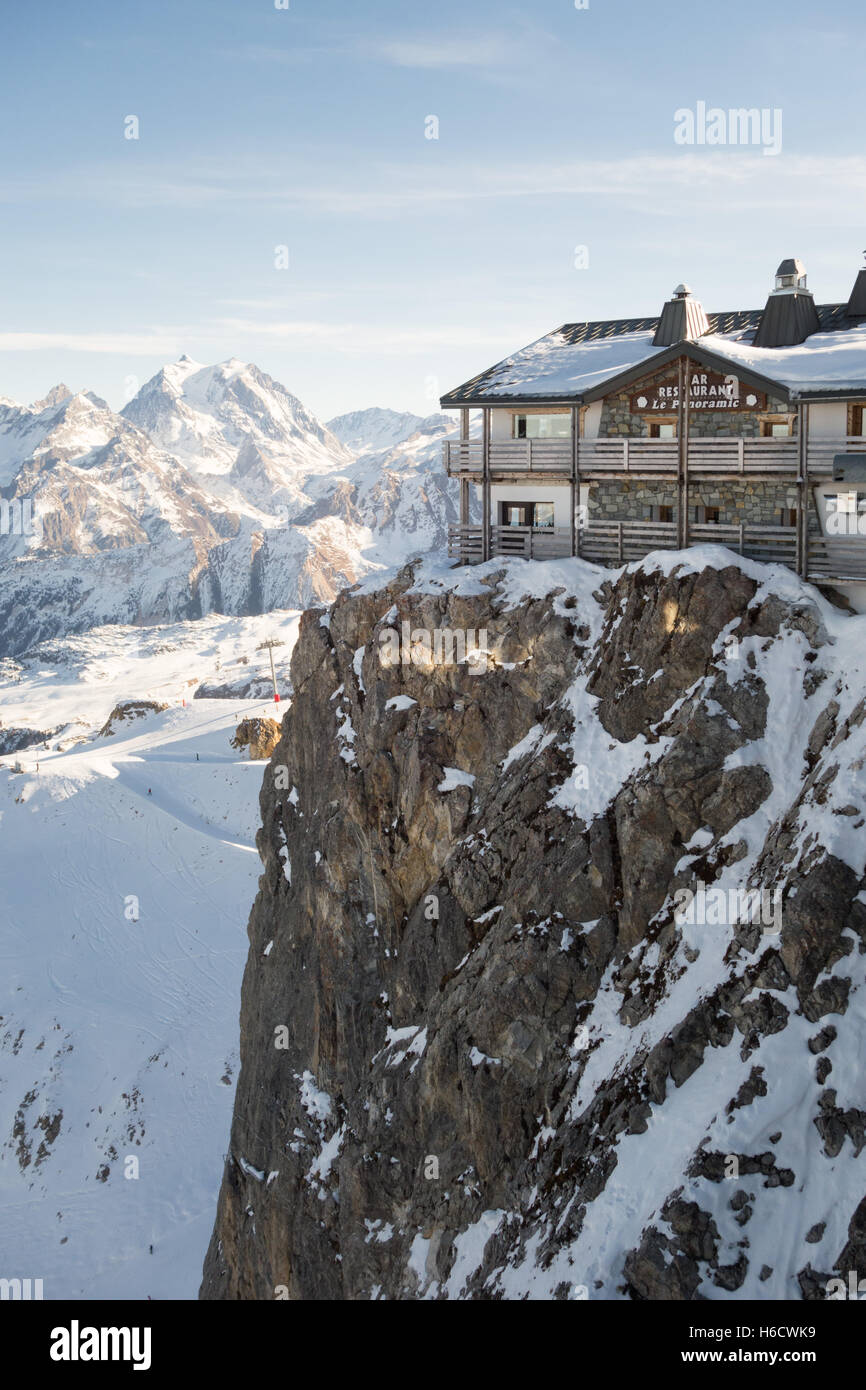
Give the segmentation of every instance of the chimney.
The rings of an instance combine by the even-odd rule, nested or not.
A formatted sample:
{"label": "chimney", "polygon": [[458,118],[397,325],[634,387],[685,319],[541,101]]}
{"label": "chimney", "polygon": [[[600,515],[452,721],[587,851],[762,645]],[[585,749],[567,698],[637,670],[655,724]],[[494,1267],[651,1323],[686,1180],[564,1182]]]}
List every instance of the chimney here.
{"label": "chimney", "polygon": [[791,346],[801,343],[820,327],[812,293],[808,290],[805,267],[799,259],[789,258],[781,262],[776,272],[775,287],[769,296],[754,338],[754,346],[769,348]]}
{"label": "chimney", "polygon": [[[866,316],[866,266],[860,269],[847,306],[847,313],[848,317]],[[866,256],[866,250],[863,255]]]}
{"label": "chimney", "polygon": [[688,285],[680,284],[674,291],[672,299],[664,304],[653,341],[653,346],[669,346],[685,340],[696,340],[709,331],[709,324],[701,303],[694,298]]}

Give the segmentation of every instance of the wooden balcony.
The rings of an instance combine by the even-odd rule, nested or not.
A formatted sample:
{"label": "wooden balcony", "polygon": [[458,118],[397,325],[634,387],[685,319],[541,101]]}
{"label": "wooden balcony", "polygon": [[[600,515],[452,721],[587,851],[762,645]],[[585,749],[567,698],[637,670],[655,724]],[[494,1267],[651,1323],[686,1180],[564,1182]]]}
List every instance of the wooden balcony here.
{"label": "wooden balcony", "polygon": [[[580,557],[598,564],[619,565],[642,558],[653,550],[677,548],[677,523],[614,521],[592,523],[577,532]],[[714,544],[723,546],[747,558],[797,569],[797,527],[708,524],[688,524],[687,545]],[[866,582],[866,538],[809,535],[806,577],[814,583]],[[541,560],[568,556],[571,552],[570,528],[490,526],[490,555]],[[453,524],[449,528],[448,554],[461,563],[479,563],[483,557],[483,527]]]}
{"label": "wooden balcony", "polygon": [[[567,556],[571,555],[571,529],[564,527],[490,526],[490,543],[492,555],[542,560]],[[467,563],[479,562],[483,556],[483,535],[481,526],[463,526],[454,524],[449,527],[448,555]]]}
{"label": "wooden balcony", "polygon": [[[578,531],[579,556],[596,563],[617,565],[640,559],[653,550],[678,548],[677,524],[673,522],[612,521],[592,523]],[[687,545],[712,544],[725,546],[745,557],[795,568],[797,563],[796,528],[691,523],[688,528]],[[569,528],[544,528],[491,526],[490,535],[491,556],[518,556],[529,559],[549,559],[571,555],[571,533]],[[836,542],[829,543],[833,555],[826,551],[823,538],[815,538],[815,566],[844,563],[850,568],[861,568],[850,577],[866,576],[866,542],[861,542],[858,556],[856,538],[839,542],[842,549],[835,551]],[[449,528],[449,556],[465,563],[479,562],[483,555],[482,527],[454,525]]]}
{"label": "wooden balcony", "polygon": [[807,550],[807,577],[814,583],[831,583],[835,581],[866,581],[866,539],[857,536],[841,537],[809,536]]}
{"label": "wooden balcony", "polygon": [[[799,471],[799,440],[795,437],[778,438],[744,437],[709,438],[693,436],[688,440],[687,465],[690,476],[796,478]],[[622,438],[579,439],[577,449],[577,466],[581,481],[629,476],[637,478],[676,477],[679,470],[679,442],[675,439]],[[530,475],[570,479],[573,465],[571,439],[534,440],[489,440],[489,478],[494,481]],[[834,456],[842,453],[866,453],[866,438],[858,435],[833,439],[811,439],[807,445],[807,466],[810,477],[832,478]],[[444,441],[444,461],[448,475],[480,481],[484,471],[483,442],[479,439]]]}

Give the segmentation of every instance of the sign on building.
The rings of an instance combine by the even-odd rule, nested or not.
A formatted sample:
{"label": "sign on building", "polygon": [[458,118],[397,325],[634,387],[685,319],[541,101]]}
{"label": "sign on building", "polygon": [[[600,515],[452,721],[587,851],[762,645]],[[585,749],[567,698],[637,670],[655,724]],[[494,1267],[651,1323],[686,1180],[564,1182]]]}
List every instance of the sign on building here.
{"label": "sign on building", "polygon": [[[693,410],[764,411],[767,404],[766,395],[747,386],[734,375],[725,375],[708,371],[693,371],[689,377],[689,408]],[[674,412],[679,407],[679,382],[674,377],[646,387],[630,398],[630,410],[634,413]]]}

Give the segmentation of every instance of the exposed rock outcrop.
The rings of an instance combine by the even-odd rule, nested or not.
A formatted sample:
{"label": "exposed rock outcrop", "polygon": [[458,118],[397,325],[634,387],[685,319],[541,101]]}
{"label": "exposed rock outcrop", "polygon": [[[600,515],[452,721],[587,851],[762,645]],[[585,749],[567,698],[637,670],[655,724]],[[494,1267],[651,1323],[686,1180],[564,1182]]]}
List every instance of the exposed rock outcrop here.
{"label": "exposed rock outcrop", "polygon": [[[866,620],[842,616],[792,576],[715,553],[647,561],[612,578],[579,561],[483,566],[457,573],[407,568],[378,592],[369,583],[304,616],[292,664],[294,698],[263,781],[258,845],[264,869],[249,925],[250,948],[241,1005],[241,1063],[230,1148],[201,1295],[213,1299],[524,1298],[800,1298],[848,1262],[866,1276],[856,1214],[866,1191],[863,1094],[858,1072],[866,966],[864,677]],[[439,662],[446,634],[465,633],[475,661]]]}
{"label": "exposed rock outcrop", "polygon": [[281,727],[278,721],[264,717],[251,717],[241,721],[236,730],[235,734],[230,741],[232,747],[238,749],[248,748],[250,760],[264,760],[270,757],[280,738]]}
{"label": "exposed rock outcrop", "polygon": [[99,732],[99,737],[113,736],[117,731],[117,726],[148,715],[162,712],[168,708],[167,704],[147,699],[132,698],[119,701],[112,710],[107,721]]}

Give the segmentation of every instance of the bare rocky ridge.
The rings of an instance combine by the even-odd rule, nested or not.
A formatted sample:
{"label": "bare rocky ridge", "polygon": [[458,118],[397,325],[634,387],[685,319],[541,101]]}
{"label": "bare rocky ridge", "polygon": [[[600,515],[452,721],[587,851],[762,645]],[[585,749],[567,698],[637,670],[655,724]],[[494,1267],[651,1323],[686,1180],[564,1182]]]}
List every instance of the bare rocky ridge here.
{"label": "bare rocky ridge", "polygon": [[[307,611],[292,661],[293,700],[261,788],[263,875],[248,926],[250,949],[241,1002],[241,1068],[226,1170],[200,1295],[207,1299],[630,1298],[822,1298],[834,1273],[865,1275],[866,1096],[860,1074],[866,974],[864,622],[840,615],[792,576],[717,553],[718,566],[695,554],[631,567],[612,579],[577,560],[545,565],[496,562],[458,573],[408,567],[378,592],[368,584],[342,593],[329,612]],[[381,664],[382,637],[406,621],[415,629],[486,629],[493,656],[485,674],[460,665]],[[748,887],[778,896],[779,920],[676,919],[674,893],[703,885],[729,893]]]}

